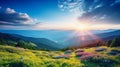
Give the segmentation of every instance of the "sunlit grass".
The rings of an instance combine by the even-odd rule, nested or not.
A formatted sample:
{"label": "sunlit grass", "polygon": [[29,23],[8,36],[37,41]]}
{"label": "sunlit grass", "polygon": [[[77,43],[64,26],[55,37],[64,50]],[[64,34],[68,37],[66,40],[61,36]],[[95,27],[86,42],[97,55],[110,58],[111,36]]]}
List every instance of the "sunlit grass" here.
{"label": "sunlit grass", "polygon": [[[65,58],[58,59],[54,59],[49,55],[57,56],[65,53],[62,51],[49,51],[35,50],[23,49],[19,49],[15,47],[7,46],[0,46],[0,67],[16,67],[14,66],[19,67],[74,67],[72,66],[77,67],[87,67],[91,66],[94,67],[98,66],[98,67],[100,66],[96,63],[93,63],[89,61],[83,61],[79,59],[81,58],[76,58],[74,50],[71,54],[70,57],[71,58],[63,59]],[[101,47],[107,48],[107,50],[102,52],[97,52],[93,51],[95,50],[95,47],[91,48],[87,48],[83,49],[86,51],[84,52],[90,52],[98,54],[104,57],[104,58],[113,60],[119,63],[120,63],[120,57],[115,56],[111,56],[107,55],[107,51],[108,52],[113,49],[120,50],[119,47],[115,48],[110,48],[103,46]],[[117,66],[113,66],[115,67],[119,66],[119,64],[115,65]]]}

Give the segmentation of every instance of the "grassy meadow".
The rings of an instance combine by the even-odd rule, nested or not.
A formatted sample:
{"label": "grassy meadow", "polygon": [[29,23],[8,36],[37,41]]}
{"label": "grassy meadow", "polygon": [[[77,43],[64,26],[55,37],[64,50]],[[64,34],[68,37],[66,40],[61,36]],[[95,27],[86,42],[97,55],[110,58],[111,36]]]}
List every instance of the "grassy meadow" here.
{"label": "grassy meadow", "polygon": [[[82,60],[78,57],[76,57],[76,55],[74,51],[75,51],[75,49],[70,53],[70,57],[66,58],[53,58],[53,56],[57,56],[65,53],[65,51],[49,51],[35,50],[31,50],[17,47],[7,46],[1,46],[0,44],[0,67],[120,67],[120,57],[118,56],[108,55],[107,52],[109,52],[111,50],[120,50],[120,47],[110,48],[111,47],[100,46],[106,48],[107,50],[99,52],[96,52],[93,50],[97,47],[89,48],[84,48],[83,50],[86,52],[90,52],[95,54],[99,54],[102,58],[95,58],[94,56],[94,58],[90,60],[91,59],[87,60]],[[109,62],[102,62],[99,60],[104,59],[111,61]]]}

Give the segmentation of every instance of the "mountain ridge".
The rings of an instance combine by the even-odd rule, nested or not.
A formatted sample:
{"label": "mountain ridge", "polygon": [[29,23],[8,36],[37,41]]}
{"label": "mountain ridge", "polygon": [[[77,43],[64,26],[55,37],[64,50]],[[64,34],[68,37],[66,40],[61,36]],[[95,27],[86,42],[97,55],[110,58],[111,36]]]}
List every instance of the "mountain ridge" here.
{"label": "mountain ridge", "polygon": [[10,41],[17,42],[21,40],[34,43],[40,48],[43,49],[48,49],[53,50],[60,49],[57,47],[54,46],[58,44],[50,40],[43,38],[37,38],[27,37],[19,35],[13,34],[4,33],[0,33],[0,38],[5,40],[6,41]]}

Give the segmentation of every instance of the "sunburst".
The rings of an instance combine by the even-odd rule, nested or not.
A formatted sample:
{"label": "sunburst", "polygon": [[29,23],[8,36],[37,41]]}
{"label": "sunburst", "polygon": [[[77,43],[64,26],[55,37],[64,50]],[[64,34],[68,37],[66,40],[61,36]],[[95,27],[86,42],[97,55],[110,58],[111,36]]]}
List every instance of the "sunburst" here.
{"label": "sunburst", "polygon": [[91,32],[92,28],[91,30],[91,25],[87,23],[78,23],[78,22],[74,24],[73,27],[75,31],[72,35],[80,36],[79,40],[86,41],[87,39],[86,38],[87,36],[91,38],[91,41],[93,39],[102,40],[100,38]]}

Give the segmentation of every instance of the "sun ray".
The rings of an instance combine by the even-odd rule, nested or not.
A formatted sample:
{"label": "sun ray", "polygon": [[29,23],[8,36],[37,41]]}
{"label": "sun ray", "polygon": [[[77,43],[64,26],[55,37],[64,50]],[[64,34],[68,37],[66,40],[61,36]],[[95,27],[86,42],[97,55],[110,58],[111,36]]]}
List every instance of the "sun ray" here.
{"label": "sun ray", "polygon": [[101,41],[103,40],[94,34],[90,32],[86,32],[87,34],[97,41]]}
{"label": "sun ray", "polygon": [[97,43],[102,41],[103,40],[90,31],[92,29],[88,28],[90,27],[90,25],[86,23],[82,24],[84,23],[75,23],[72,28],[73,28],[74,32],[75,33],[71,33],[64,41],[70,41],[72,39],[76,38],[76,41],[74,42],[79,42],[81,44],[90,44],[91,43],[92,45],[93,41]]}

